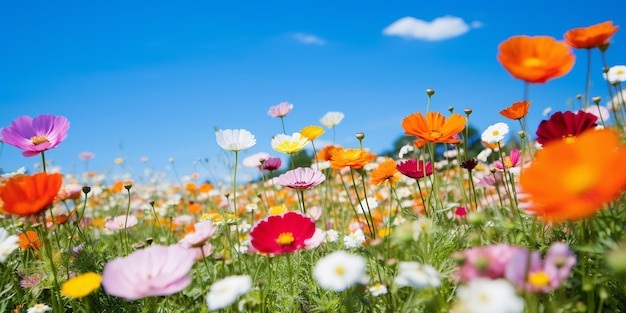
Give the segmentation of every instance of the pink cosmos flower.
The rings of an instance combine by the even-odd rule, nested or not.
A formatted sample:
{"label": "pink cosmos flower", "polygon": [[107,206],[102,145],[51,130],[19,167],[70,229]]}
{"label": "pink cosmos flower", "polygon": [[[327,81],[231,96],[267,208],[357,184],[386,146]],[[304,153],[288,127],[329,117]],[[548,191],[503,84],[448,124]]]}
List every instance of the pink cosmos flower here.
{"label": "pink cosmos flower", "polygon": [[64,116],[45,115],[37,115],[34,119],[29,116],[22,116],[12,121],[10,126],[5,127],[1,130],[0,135],[5,143],[9,144],[23,150],[23,155],[27,157],[35,156],[41,152],[54,148],[62,142],[66,138],[70,123]]}
{"label": "pink cosmos flower", "polygon": [[195,262],[196,252],[177,245],[166,246],[158,245],[153,245],[147,248],[136,251],[126,257],[114,259],[105,265],[102,276],[102,287],[107,294],[131,300],[152,296],[165,296],[179,292],[188,286],[192,281],[192,277],[187,276]]}
{"label": "pink cosmos flower", "polygon": [[286,102],[282,102],[277,105],[270,107],[268,114],[270,116],[276,118],[276,117],[281,118],[287,115],[293,108],[293,104]]}
{"label": "pink cosmos flower", "polygon": [[251,244],[255,251],[262,253],[275,254],[289,253],[314,245],[316,240],[312,239],[317,231],[314,221],[310,218],[299,213],[291,211],[281,215],[274,215],[258,222],[252,229],[249,235],[251,239]]}
{"label": "pink cosmos flower", "polygon": [[195,231],[191,233],[186,234],[184,238],[183,238],[177,243],[186,248],[195,248],[203,246],[206,241],[215,233],[217,229],[210,220],[205,220],[198,223],[194,224]]}
{"label": "pink cosmos flower", "polygon": [[271,171],[279,169],[282,164],[282,160],[280,158],[276,157],[268,157],[268,158],[264,160],[263,164],[261,166],[262,170],[266,170]]}
{"label": "pink cosmos flower", "polygon": [[492,166],[498,170],[502,171],[506,169],[510,169],[518,165],[520,161],[520,150],[518,149],[514,149],[511,151],[509,156],[505,156],[503,157],[504,161],[504,165],[501,160],[493,161]]}
{"label": "pink cosmos flower", "polygon": [[301,168],[301,167],[289,171],[283,174],[278,177],[278,183],[286,187],[297,189],[309,189],[314,187],[322,183],[325,179],[324,175],[321,171],[310,168]]}
{"label": "pink cosmos flower", "polygon": [[136,216],[130,215],[121,215],[111,219],[109,219],[104,226],[106,229],[111,230],[117,230],[129,228],[135,226],[138,222],[138,220]]}
{"label": "pink cosmos flower", "polygon": [[480,277],[493,279],[504,278],[508,264],[517,251],[523,250],[522,248],[505,244],[498,244],[482,247],[476,247],[457,253],[455,257],[460,260],[461,264],[458,278],[463,282],[468,282],[476,278]]}

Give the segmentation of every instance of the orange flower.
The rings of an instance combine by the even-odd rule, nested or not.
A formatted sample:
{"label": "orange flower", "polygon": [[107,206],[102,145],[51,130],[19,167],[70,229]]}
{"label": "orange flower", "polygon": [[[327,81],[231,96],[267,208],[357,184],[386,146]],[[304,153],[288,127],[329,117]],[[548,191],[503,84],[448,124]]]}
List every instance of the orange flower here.
{"label": "orange flower", "polygon": [[19,234],[18,235],[18,244],[21,248],[25,250],[28,249],[38,250],[42,247],[42,243],[38,237],[37,233],[34,231],[26,231],[25,233]]}
{"label": "orange flower", "polygon": [[521,101],[513,103],[510,107],[509,107],[500,111],[500,114],[505,117],[514,120],[518,120],[522,118],[528,114],[529,107],[531,103],[530,101]]}
{"label": "orange flower", "polygon": [[37,214],[52,204],[62,185],[62,175],[58,173],[53,174],[39,173],[32,175],[23,175],[12,178],[6,181],[5,185],[0,188],[0,197],[4,203],[2,209],[4,212],[21,216]]}
{"label": "orange flower", "polygon": [[527,36],[514,36],[500,44],[499,49],[498,59],[507,71],[514,77],[530,83],[544,83],[548,80],[562,76],[568,73],[574,65],[575,57],[571,50],[565,43],[559,42],[552,37],[542,36],[531,37]]}
{"label": "orange flower", "polygon": [[396,161],[392,159],[389,159],[381,163],[380,163],[378,167],[374,169],[371,173],[371,183],[377,185],[387,181],[393,185],[400,179],[399,172],[396,167],[397,166]]}
{"label": "orange flower", "polygon": [[332,150],[332,156],[330,162],[330,166],[335,169],[341,169],[347,166],[351,167],[356,169],[361,168],[371,161],[371,156],[369,152],[365,150],[352,148],[347,149],[341,148],[336,148]]}
{"label": "orange flower", "polygon": [[422,114],[418,112],[405,117],[402,122],[402,126],[405,130],[405,134],[419,137],[429,142],[440,143],[446,143],[455,144],[460,142],[460,139],[453,137],[464,129],[466,121],[466,118],[458,114],[454,113],[447,119],[441,114],[437,112],[427,112],[425,119]]}
{"label": "orange flower", "polygon": [[613,21],[609,21],[582,28],[578,28],[567,31],[564,36],[566,43],[572,47],[578,49],[586,48],[587,49],[593,48],[607,43],[611,37],[619,28],[619,26],[613,26]]}
{"label": "orange flower", "polygon": [[328,145],[323,148],[323,149],[319,151],[317,155],[317,159],[320,161],[330,161],[332,157],[332,151],[337,148],[340,148],[337,146],[332,145]]}
{"label": "orange flower", "polygon": [[569,144],[563,141],[554,141],[546,144],[543,149],[537,152],[535,159],[531,165],[521,173],[520,182],[523,191],[528,197],[527,210],[535,214],[540,218],[550,221],[577,220],[591,216],[600,210],[609,202],[618,197],[626,188],[626,173],[615,169],[626,164],[626,147],[620,145],[620,140],[617,133],[609,129],[602,130],[589,130],[578,136],[576,141]]}

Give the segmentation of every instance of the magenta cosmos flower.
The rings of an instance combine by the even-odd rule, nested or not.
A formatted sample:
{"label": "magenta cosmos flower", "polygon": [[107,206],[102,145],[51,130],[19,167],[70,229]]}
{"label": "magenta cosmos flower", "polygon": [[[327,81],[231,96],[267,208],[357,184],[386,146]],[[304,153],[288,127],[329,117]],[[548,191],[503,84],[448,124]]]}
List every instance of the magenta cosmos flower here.
{"label": "magenta cosmos flower", "polygon": [[520,150],[518,149],[514,149],[510,152],[510,156],[505,156],[503,157],[504,163],[500,160],[494,161],[491,165],[498,170],[502,171],[506,169],[510,169],[518,165],[521,159]]}
{"label": "magenta cosmos flower", "polygon": [[293,104],[286,102],[282,102],[277,105],[271,107],[268,111],[268,115],[275,118],[281,118],[287,115],[293,108]]}
{"label": "magenta cosmos flower", "polygon": [[401,161],[396,167],[399,172],[406,176],[410,178],[417,179],[422,178],[426,176],[432,175],[433,171],[431,162],[418,161],[417,159],[408,159],[410,160]]}
{"label": "magenta cosmos flower", "polygon": [[252,229],[250,233],[251,244],[255,250],[261,253],[276,254],[290,253],[305,248],[316,233],[316,227],[314,222],[311,218],[296,212],[288,212],[282,215],[278,215],[270,216],[265,219],[258,222]]}
{"label": "magenta cosmos flower", "polygon": [[573,142],[578,135],[587,130],[595,128],[597,119],[595,115],[583,111],[579,111],[575,113],[570,111],[563,112],[556,112],[549,118],[551,119],[541,121],[536,132],[537,138],[537,142],[543,145],[553,140],[564,140],[567,142]]}
{"label": "magenta cosmos flower", "polygon": [[280,168],[282,164],[282,160],[280,158],[276,157],[269,157],[263,161],[261,167],[262,170],[274,171]]}
{"label": "magenta cosmos flower", "polygon": [[310,168],[302,168],[301,167],[291,170],[283,174],[278,177],[278,183],[286,187],[300,190],[313,188],[321,183],[325,180],[325,176],[321,171]]}
{"label": "magenta cosmos flower", "polygon": [[3,142],[11,145],[23,150],[23,155],[27,157],[35,156],[41,152],[54,148],[62,142],[66,138],[70,123],[64,116],[46,115],[37,115],[34,119],[29,116],[21,116],[12,121],[10,126],[4,127],[0,132]]}
{"label": "magenta cosmos flower", "polygon": [[102,276],[102,285],[106,293],[115,296],[124,298],[128,300],[134,300],[152,296],[164,296],[173,294],[182,290],[190,284],[193,279],[188,274],[195,262],[196,252],[191,249],[187,249],[178,245],[165,246],[159,245],[155,245],[136,251],[126,257],[114,259],[105,265]]}

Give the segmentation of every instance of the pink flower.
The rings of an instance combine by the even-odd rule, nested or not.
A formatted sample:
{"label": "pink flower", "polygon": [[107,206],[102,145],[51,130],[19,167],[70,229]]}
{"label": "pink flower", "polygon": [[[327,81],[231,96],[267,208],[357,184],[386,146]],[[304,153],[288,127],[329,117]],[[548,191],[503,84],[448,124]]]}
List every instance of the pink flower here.
{"label": "pink flower", "polygon": [[325,180],[325,176],[321,171],[310,168],[297,168],[287,172],[283,174],[278,177],[278,183],[286,187],[297,189],[309,189],[314,187],[320,184]]}
{"label": "pink flower", "polygon": [[87,152],[81,152],[78,157],[82,160],[89,160],[94,158],[95,156],[95,154],[91,152]]}
{"label": "pink flower", "polygon": [[519,247],[503,244],[497,244],[483,247],[476,247],[457,253],[456,257],[461,260],[461,265],[459,273],[459,279],[463,282],[467,282],[479,277],[495,279],[504,278],[507,267],[511,259],[516,252],[524,249]]}
{"label": "pink flower", "polygon": [[62,116],[46,115],[38,115],[33,119],[29,116],[21,116],[11,122],[11,125],[3,128],[0,133],[3,142],[11,145],[23,150],[23,155],[27,157],[35,156],[41,152],[54,148],[62,142],[66,137],[70,124],[68,120]]}
{"label": "pink flower", "polygon": [[282,160],[280,158],[276,157],[267,157],[269,158],[265,159],[261,166],[261,169],[271,171],[279,169],[282,164]]}
{"label": "pink flower", "polygon": [[509,156],[503,156],[504,164],[499,160],[493,162],[492,165],[495,168],[502,171],[506,169],[510,169],[518,165],[520,161],[520,150],[518,149],[514,149],[511,151]]}
{"label": "pink flower", "polygon": [[281,118],[287,115],[293,108],[293,104],[286,102],[282,102],[277,105],[270,107],[269,112],[268,110],[268,115],[272,117],[277,117]]}
{"label": "pink flower", "polygon": [[117,230],[129,228],[135,226],[138,222],[138,220],[136,216],[130,215],[121,215],[109,220],[108,220],[104,226],[106,229],[111,230]]}
{"label": "pink flower", "polygon": [[[536,251],[519,250],[514,255],[506,270],[506,278],[514,284],[518,289],[536,293],[547,293],[560,287],[561,285],[568,277],[572,268],[576,263],[576,257],[566,244],[560,243],[556,243],[552,245],[547,254],[545,260],[542,261],[540,254]],[[530,258],[530,263],[527,262]]]}
{"label": "pink flower", "polygon": [[197,248],[202,247],[211,236],[215,233],[217,229],[210,220],[207,220],[194,224],[195,231],[186,235],[177,243],[186,248]]}
{"label": "pink flower", "polygon": [[152,296],[165,296],[179,292],[188,286],[193,278],[187,275],[195,262],[196,252],[177,245],[166,246],[158,245],[153,245],[147,248],[136,251],[126,257],[114,259],[105,265],[102,276],[102,286],[106,293],[115,296],[124,298],[128,300],[134,300]]}
{"label": "pink flower", "polygon": [[433,171],[431,162],[418,161],[417,159],[408,159],[410,160],[401,161],[396,167],[399,172],[406,176],[410,178],[417,179],[422,178],[426,176],[432,175]]}

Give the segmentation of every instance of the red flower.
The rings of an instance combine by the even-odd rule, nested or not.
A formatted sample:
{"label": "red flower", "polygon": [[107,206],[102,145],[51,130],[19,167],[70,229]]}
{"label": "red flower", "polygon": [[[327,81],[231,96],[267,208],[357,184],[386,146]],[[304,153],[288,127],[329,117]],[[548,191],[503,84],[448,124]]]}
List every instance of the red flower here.
{"label": "red flower", "polygon": [[431,162],[418,161],[415,159],[410,159],[405,161],[400,162],[396,167],[400,173],[410,178],[418,179],[427,176],[432,175],[433,171]]}
{"label": "red flower", "polygon": [[316,229],[314,221],[308,217],[296,212],[288,212],[282,215],[276,215],[270,216],[256,224],[250,232],[251,244],[259,253],[277,254],[290,253],[302,249],[306,246],[306,241],[312,238],[315,233]]}
{"label": "red flower", "polygon": [[50,174],[42,173],[38,173],[33,175],[23,175],[11,178],[7,180],[4,186],[0,187],[0,198],[4,203],[1,210],[7,213],[24,216],[36,214],[45,209],[53,203],[62,185],[62,175],[58,173]]}
{"label": "red flower", "polygon": [[597,117],[593,114],[582,111],[576,113],[569,111],[563,112],[556,112],[551,116],[549,120],[543,120],[539,125],[536,133],[537,135],[537,142],[543,145],[554,140],[564,140],[567,142],[572,142],[575,138],[578,135],[589,129],[595,129]]}

